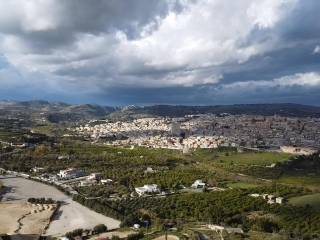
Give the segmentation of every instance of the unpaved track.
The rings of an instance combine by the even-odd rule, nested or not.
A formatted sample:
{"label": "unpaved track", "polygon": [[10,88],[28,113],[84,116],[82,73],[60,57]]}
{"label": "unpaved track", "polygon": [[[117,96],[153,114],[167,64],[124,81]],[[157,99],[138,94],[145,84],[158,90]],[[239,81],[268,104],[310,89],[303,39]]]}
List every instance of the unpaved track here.
{"label": "unpaved track", "polygon": [[114,229],[119,227],[120,222],[116,220],[97,213],[72,200],[72,198],[66,195],[55,188],[41,183],[21,178],[14,177],[0,176],[0,178],[4,185],[10,189],[3,197],[2,201],[7,202],[25,202],[27,199],[32,197],[37,198],[45,197],[46,198],[50,198],[64,202],[53,219],[46,233],[48,235],[59,236],[69,231],[71,231],[77,228],[93,228],[95,225],[103,223],[110,229]]}

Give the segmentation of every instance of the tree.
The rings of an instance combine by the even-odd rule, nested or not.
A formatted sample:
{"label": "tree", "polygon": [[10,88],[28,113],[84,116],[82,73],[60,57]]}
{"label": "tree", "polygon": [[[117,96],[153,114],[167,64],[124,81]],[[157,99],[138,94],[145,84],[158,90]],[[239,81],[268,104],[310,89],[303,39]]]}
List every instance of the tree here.
{"label": "tree", "polygon": [[135,215],[131,214],[130,214],[126,216],[121,223],[121,227],[130,226],[131,226],[136,223],[137,223],[138,219]]}
{"label": "tree", "polygon": [[127,240],[138,240],[143,238],[144,236],[145,235],[141,232],[138,233],[130,234],[127,236]]}
{"label": "tree", "polygon": [[103,224],[99,224],[97,225],[93,228],[93,231],[96,233],[102,233],[107,231],[107,227]]}
{"label": "tree", "polygon": [[115,235],[112,235],[111,240],[120,240],[120,237]]}
{"label": "tree", "polygon": [[271,233],[273,232],[277,232],[279,231],[279,227],[278,224],[269,219],[265,218],[261,218],[263,219],[256,220],[255,227],[258,231],[262,231]]}
{"label": "tree", "polygon": [[78,236],[82,236],[83,230],[84,229],[78,228],[80,229],[76,229],[72,231],[72,236],[74,237]]}

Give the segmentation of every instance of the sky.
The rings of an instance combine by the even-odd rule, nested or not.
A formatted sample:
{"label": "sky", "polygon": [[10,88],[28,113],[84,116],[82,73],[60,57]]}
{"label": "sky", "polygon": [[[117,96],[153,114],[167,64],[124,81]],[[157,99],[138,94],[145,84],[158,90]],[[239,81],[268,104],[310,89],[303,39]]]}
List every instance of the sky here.
{"label": "sky", "polygon": [[11,0],[0,2],[0,99],[21,100],[33,100],[37,99],[75,103],[93,103],[105,105],[146,105],[159,104],[204,105],[254,103],[297,103],[315,105],[320,105],[320,0],[121,0]]}

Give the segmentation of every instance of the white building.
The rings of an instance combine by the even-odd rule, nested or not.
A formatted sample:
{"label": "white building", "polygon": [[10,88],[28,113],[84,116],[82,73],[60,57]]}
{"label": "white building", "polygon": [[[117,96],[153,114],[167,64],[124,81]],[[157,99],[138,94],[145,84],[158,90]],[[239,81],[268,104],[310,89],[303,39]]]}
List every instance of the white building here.
{"label": "white building", "polygon": [[254,193],[249,195],[252,197],[256,197],[254,198],[260,197],[260,194]]}
{"label": "white building", "polygon": [[113,182],[113,180],[111,179],[102,179],[99,181],[103,184],[112,184]]}
{"label": "white building", "polygon": [[147,167],[147,169],[143,172],[146,173],[155,173],[156,171],[152,169],[154,168],[151,167]]}
{"label": "white building", "polygon": [[79,177],[84,176],[84,172],[82,170],[78,170],[73,168],[68,168],[70,169],[60,170],[61,171],[57,174],[60,178],[65,179],[70,179]]}
{"label": "white building", "polygon": [[209,229],[217,232],[218,231],[222,231],[226,228],[223,226],[216,225],[210,224],[208,224],[207,226]]}
{"label": "white building", "polygon": [[102,174],[100,173],[92,173],[86,178],[89,180],[93,180],[100,181],[102,177]]}
{"label": "white building", "polygon": [[276,203],[281,204],[284,202],[284,198],[282,197],[277,197],[275,200]]}
{"label": "white building", "polygon": [[151,184],[149,185],[144,185],[143,187],[139,187],[135,188],[136,193],[140,196],[141,196],[148,193],[155,193],[160,191],[158,185],[156,184]]}
{"label": "white building", "polygon": [[205,188],[206,184],[207,183],[205,183],[201,180],[197,180],[190,186],[193,188],[201,189]]}
{"label": "white building", "polygon": [[87,180],[89,179],[81,181],[80,182],[80,186],[83,186],[81,187],[86,186],[91,186],[97,183],[96,182],[95,180]]}
{"label": "white building", "polygon": [[32,171],[35,173],[38,173],[43,171],[45,169],[41,167],[34,167],[33,169],[32,167]]}
{"label": "white building", "polygon": [[278,203],[279,204],[283,204],[284,200],[284,198],[282,197],[275,197],[274,195],[270,194],[262,194],[252,193],[254,194],[249,194],[249,196],[257,198],[257,197],[261,197],[265,200],[267,200],[267,203],[270,204]]}
{"label": "white building", "polygon": [[135,229],[139,229],[140,228],[140,224],[134,224],[133,227]]}

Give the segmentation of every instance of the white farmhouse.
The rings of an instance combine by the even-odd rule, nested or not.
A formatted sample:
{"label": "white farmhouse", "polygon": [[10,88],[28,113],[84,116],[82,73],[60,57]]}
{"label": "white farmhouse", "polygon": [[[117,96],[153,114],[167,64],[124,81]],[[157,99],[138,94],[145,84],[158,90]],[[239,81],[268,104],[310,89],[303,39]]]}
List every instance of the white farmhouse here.
{"label": "white farmhouse", "polygon": [[139,187],[135,188],[136,193],[140,196],[141,196],[148,193],[152,193],[159,192],[159,188],[157,184],[151,184],[149,185],[144,185],[143,187]]}
{"label": "white farmhouse", "polygon": [[64,170],[60,170],[60,173],[59,171],[58,176],[62,179],[70,179],[79,177],[84,176],[84,172],[82,170],[78,170],[73,168],[71,168]]}
{"label": "white farmhouse", "polygon": [[205,183],[201,180],[196,180],[191,186],[192,188],[201,189],[205,188],[206,184],[207,183]]}
{"label": "white farmhouse", "polygon": [[277,197],[275,200],[276,203],[281,204],[284,202],[284,198],[282,197]]}
{"label": "white farmhouse", "polygon": [[256,197],[255,198],[262,196],[260,194],[254,193],[249,195],[252,197]]}

